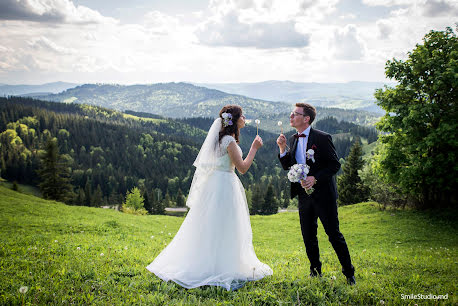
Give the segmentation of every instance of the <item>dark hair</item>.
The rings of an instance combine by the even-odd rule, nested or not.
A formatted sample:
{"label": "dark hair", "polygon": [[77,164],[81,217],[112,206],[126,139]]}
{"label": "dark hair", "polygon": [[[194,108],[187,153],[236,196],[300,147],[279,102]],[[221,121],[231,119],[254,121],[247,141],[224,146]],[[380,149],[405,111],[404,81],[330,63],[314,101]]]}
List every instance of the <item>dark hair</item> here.
{"label": "dark hair", "polygon": [[295,107],[299,107],[303,108],[304,114],[305,116],[309,116],[310,117],[310,121],[309,124],[312,124],[315,119],[316,115],[316,109],[312,105],[305,103],[296,103]]}
{"label": "dark hair", "polygon": [[231,122],[234,124],[226,126],[225,128],[223,124],[222,129],[219,133],[219,142],[226,135],[234,135],[235,137],[236,142],[239,143],[239,129],[237,125],[237,123],[239,119],[242,114],[242,109],[240,106],[236,105],[226,105],[221,109],[219,113],[219,117],[223,119],[222,116],[223,113],[230,113],[232,116]]}

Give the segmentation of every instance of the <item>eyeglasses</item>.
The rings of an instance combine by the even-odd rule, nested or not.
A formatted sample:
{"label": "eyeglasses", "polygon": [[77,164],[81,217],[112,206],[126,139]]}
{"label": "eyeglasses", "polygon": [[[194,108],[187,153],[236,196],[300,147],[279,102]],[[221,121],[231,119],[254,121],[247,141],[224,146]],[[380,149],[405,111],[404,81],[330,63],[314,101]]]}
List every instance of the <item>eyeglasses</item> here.
{"label": "eyeglasses", "polygon": [[291,112],[290,115],[290,117],[300,116],[299,115],[305,116],[305,114],[303,114],[293,111],[295,112]]}

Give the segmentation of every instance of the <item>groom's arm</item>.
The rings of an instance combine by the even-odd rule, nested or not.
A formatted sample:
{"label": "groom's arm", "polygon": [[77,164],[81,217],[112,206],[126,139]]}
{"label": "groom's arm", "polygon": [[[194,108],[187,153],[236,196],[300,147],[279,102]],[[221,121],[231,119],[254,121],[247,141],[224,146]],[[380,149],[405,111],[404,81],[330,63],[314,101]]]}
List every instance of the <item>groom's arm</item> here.
{"label": "groom's arm", "polygon": [[291,166],[291,156],[289,151],[285,153],[284,152],[284,156],[283,154],[278,154],[278,157],[282,166],[284,170],[289,170],[289,169]]}
{"label": "groom's arm", "polygon": [[331,135],[327,134],[323,136],[320,147],[320,150],[322,155],[324,166],[317,171],[314,178],[318,181],[326,180],[329,179],[337,173],[341,167],[334,144],[333,144]]}

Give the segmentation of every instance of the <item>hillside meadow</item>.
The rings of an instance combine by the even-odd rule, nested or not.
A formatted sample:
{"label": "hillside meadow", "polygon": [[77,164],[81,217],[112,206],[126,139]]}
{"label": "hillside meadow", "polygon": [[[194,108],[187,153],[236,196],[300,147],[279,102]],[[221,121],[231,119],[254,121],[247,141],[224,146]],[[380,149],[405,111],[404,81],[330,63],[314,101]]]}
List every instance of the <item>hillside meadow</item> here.
{"label": "hillside meadow", "polygon": [[[165,283],[144,269],[173,238],[183,220],[183,217],[161,216],[134,216],[107,209],[73,206],[41,199],[32,195],[20,193],[0,186],[0,304],[167,304],[171,305],[188,304],[216,305],[229,304],[255,305],[268,304],[281,305],[314,304],[456,304],[458,300],[456,296],[458,233],[456,222],[456,211],[420,212],[405,210],[381,210],[378,204],[371,202],[339,208],[341,229],[346,238],[356,271],[357,285],[349,287],[346,283],[335,254],[320,223],[319,228],[319,240],[323,265],[323,278],[308,278],[308,262],[301,237],[297,212],[289,212],[268,216],[252,216],[253,242],[258,258],[272,267],[275,274],[260,281],[251,282],[237,291],[228,291],[215,287],[208,287],[186,290],[173,283]],[[415,300],[403,299],[407,294],[446,295],[446,300]]]}

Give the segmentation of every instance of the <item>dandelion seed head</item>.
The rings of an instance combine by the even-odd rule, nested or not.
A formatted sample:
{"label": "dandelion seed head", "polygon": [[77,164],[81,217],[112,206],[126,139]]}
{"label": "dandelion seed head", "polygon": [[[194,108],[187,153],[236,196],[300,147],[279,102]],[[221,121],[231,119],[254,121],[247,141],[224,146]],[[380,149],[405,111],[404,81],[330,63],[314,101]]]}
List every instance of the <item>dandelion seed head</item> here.
{"label": "dandelion seed head", "polygon": [[26,286],[22,286],[19,288],[19,292],[23,294],[24,294],[28,291],[28,287]]}

